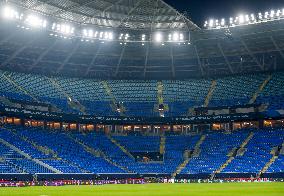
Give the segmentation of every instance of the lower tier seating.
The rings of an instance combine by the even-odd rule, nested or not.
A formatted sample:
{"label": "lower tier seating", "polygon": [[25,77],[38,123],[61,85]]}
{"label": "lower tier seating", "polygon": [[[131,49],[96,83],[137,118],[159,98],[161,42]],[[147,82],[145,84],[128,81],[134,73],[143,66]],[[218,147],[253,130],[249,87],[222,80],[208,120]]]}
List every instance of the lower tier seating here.
{"label": "lower tier seating", "polygon": [[[264,167],[274,157],[273,152],[277,149],[278,157],[270,165],[266,173],[275,173],[284,171],[283,156],[280,152],[284,141],[284,129],[278,128],[279,129],[266,128],[258,130],[256,129],[246,129],[236,130],[232,132],[214,131],[203,132],[202,135],[182,136],[177,136],[171,135],[165,136],[165,149],[164,154],[160,154],[162,161],[144,161],[134,159],[129,153],[137,153],[150,152],[159,153],[160,136],[113,136],[124,148],[128,153],[127,153],[109,137],[101,132],[94,132],[85,134],[79,133],[69,133],[61,131],[45,130],[39,128],[17,127],[8,126],[5,128],[0,128],[0,169],[0,173],[53,173],[57,171],[64,173],[113,173],[117,174],[122,173],[130,173],[173,174],[177,169],[185,160],[185,152],[189,152],[193,153],[189,159],[189,163],[182,169],[181,174],[212,174],[225,164],[228,159],[233,156],[233,160],[228,165],[223,168],[222,173],[259,173]],[[30,144],[30,142],[44,147],[54,153],[47,155],[41,153],[36,147]],[[248,138],[251,138],[245,145],[242,153],[236,153]],[[14,133],[8,130],[14,128]],[[11,134],[16,137],[13,141]],[[44,163],[39,165],[38,160]],[[4,139],[8,144],[3,142]]]}

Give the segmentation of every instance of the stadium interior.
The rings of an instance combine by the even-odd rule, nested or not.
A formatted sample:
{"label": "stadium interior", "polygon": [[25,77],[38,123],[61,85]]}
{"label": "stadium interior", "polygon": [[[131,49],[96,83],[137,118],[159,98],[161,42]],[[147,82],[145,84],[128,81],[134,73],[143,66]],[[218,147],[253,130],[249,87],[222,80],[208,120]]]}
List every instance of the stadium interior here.
{"label": "stadium interior", "polygon": [[80,178],[121,178],[160,177],[184,179],[257,178],[284,178],[284,9],[256,15],[246,15],[231,19],[226,24],[225,19],[206,21],[204,27],[200,27],[162,0],[119,0],[80,1],[74,0],[11,0],[1,1],[0,40],[0,179],[8,178],[33,179],[37,176],[42,179]]}

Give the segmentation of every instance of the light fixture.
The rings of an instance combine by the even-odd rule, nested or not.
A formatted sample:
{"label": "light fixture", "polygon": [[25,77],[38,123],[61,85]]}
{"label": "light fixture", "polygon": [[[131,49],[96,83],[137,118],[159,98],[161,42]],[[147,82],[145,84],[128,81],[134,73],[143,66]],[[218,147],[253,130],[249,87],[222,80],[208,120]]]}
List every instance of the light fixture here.
{"label": "light fixture", "polygon": [[162,42],[163,41],[163,37],[162,33],[158,32],[155,34],[155,42]]}
{"label": "light fixture", "polygon": [[240,15],[238,18],[238,20],[239,24],[243,24],[245,21],[244,15]]}
{"label": "light fixture", "polygon": [[67,35],[75,34],[74,33],[75,29],[69,25],[67,24],[59,24],[53,23],[52,27],[52,31],[53,30],[60,33]]}
{"label": "light fixture", "polygon": [[38,17],[34,15],[30,15],[25,19],[27,20],[25,20],[27,24],[33,27],[35,27],[46,28],[47,26],[47,21]]}
{"label": "light fixture", "polygon": [[21,17],[19,13],[20,12],[18,12],[12,8],[10,7],[4,7],[3,12],[3,14],[4,18],[11,19],[20,19]]}
{"label": "light fixture", "polygon": [[174,34],[173,32],[173,41],[176,41],[174,42],[179,41],[179,35],[176,31]]}

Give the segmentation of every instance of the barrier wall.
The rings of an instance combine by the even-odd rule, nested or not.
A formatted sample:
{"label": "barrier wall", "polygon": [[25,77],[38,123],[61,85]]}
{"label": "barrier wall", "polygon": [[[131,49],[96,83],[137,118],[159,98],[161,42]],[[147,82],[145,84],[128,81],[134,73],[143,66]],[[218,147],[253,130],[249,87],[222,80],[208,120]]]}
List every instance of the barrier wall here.
{"label": "barrier wall", "polygon": [[[0,180],[17,181],[32,181],[36,177],[38,181],[66,180],[115,180],[132,179],[156,178],[170,179],[172,174],[39,174],[35,175],[27,174],[0,174]],[[214,179],[225,179],[250,178],[254,178],[258,175],[254,173],[221,173],[215,175]],[[211,174],[207,174],[180,174],[176,176],[176,179],[211,179]],[[284,179],[284,172],[280,173],[266,173],[259,176],[262,178],[276,178],[280,179],[280,178]]]}

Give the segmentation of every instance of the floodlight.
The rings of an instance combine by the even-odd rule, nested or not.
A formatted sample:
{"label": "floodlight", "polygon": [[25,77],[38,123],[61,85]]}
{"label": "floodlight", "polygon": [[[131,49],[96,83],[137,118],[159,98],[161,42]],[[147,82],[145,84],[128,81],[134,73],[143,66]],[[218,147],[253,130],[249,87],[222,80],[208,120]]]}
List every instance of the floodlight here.
{"label": "floodlight", "polygon": [[71,32],[71,27],[68,25],[62,25],[62,32],[68,34],[72,33]]}
{"label": "floodlight", "polygon": [[163,38],[163,37],[162,33],[159,32],[155,34],[155,41],[158,42],[162,42]]}
{"label": "floodlight", "polygon": [[174,33],[173,36],[173,41],[179,41],[179,34],[178,33]]}
{"label": "floodlight", "polygon": [[69,26],[71,25],[65,24],[59,24],[53,23],[52,28],[52,30],[56,31],[60,33],[68,35],[73,34],[74,34],[74,29],[75,31],[74,27]]}
{"label": "floodlight", "polygon": [[271,10],[270,15],[270,16],[272,19],[275,15],[275,11],[273,10]]}
{"label": "floodlight", "polygon": [[10,7],[5,7],[3,11],[3,16],[8,19],[20,19],[20,14],[16,11]]}
{"label": "floodlight", "polygon": [[46,28],[47,24],[47,21],[40,18],[34,15],[29,15],[26,19],[26,23],[33,27],[37,27]]}
{"label": "floodlight", "polygon": [[112,32],[109,32],[109,40],[113,40],[114,38],[114,36]]}
{"label": "floodlight", "polygon": [[205,21],[204,26],[205,27],[209,26],[208,25],[208,21]]}
{"label": "floodlight", "polygon": [[215,23],[216,26],[219,26],[219,20],[216,20]]}
{"label": "floodlight", "polygon": [[239,24],[243,24],[245,21],[244,15],[240,15],[238,18],[239,20]]}
{"label": "floodlight", "polygon": [[99,37],[101,40],[103,37],[104,32],[100,32]]}
{"label": "floodlight", "polygon": [[251,20],[253,21],[257,20],[256,19],[254,14],[251,14]]}
{"label": "floodlight", "polygon": [[83,36],[87,37],[88,35],[88,33],[86,29],[84,29],[83,32]]}
{"label": "floodlight", "polygon": [[128,40],[130,36],[129,36],[128,32],[125,36],[125,40]]}
{"label": "floodlight", "polygon": [[184,35],[181,33],[180,32],[179,39],[181,41],[185,40],[184,39]]}
{"label": "floodlight", "polygon": [[245,21],[248,22],[250,21],[249,15],[245,15]]}
{"label": "floodlight", "polygon": [[144,41],[146,40],[146,35],[144,34],[142,34],[142,36],[141,40]]}
{"label": "floodlight", "polygon": [[209,22],[209,27],[211,27],[211,29],[214,25],[214,20],[212,18]]}
{"label": "floodlight", "polygon": [[94,36],[94,31],[91,29],[88,30],[86,29],[83,30],[83,35],[84,37],[93,38]]}
{"label": "floodlight", "polygon": [[225,20],[224,17],[221,21],[221,26],[225,26]]}
{"label": "floodlight", "polygon": [[172,34],[169,34],[168,37],[168,41],[172,41]]}
{"label": "floodlight", "polygon": [[88,32],[88,36],[91,37],[93,37],[94,34],[93,30],[89,30]]}
{"label": "floodlight", "polygon": [[104,35],[104,39],[109,39],[109,35],[108,32],[105,32]]}
{"label": "floodlight", "polygon": [[269,15],[268,11],[267,13],[266,11],[265,14],[264,18],[267,19]]}
{"label": "floodlight", "polygon": [[278,18],[281,14],[281,10],[277,10],[276,15]]}

